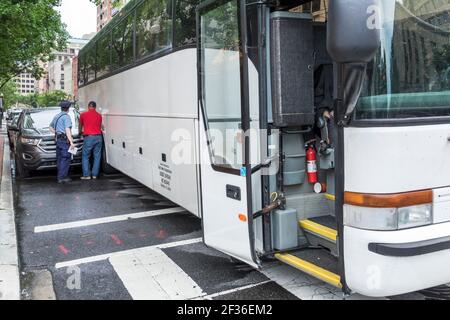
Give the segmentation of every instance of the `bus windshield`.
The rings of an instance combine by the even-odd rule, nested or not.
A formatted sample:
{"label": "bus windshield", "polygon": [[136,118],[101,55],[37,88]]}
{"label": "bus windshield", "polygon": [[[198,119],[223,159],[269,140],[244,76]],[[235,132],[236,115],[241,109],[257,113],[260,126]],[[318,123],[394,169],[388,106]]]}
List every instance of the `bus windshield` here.
{"label": "bus windshield", "polygon": [[378,119],[403,119],[425,117],[437,117],[450,116],[450,0],[381,0],[382,7],[383,24],[381,32],[381,46],[373,61],[367,66],[366,77],[362,93],[356,108],[355,119],[359,120]]}

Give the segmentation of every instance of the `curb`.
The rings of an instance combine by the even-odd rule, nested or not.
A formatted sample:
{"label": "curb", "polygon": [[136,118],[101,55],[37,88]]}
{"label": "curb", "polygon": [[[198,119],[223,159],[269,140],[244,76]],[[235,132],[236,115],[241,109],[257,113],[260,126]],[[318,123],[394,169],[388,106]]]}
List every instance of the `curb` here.
{"label": "curb", "polygon": [[0,300],[20,300],[20,282],[19,265],[17,239],[16,233],[15,216],[13,200],[13,190],[11,174],[11,164],[9,144],[6,137],[2,134],[3,145],[3,159],[0,192]]}

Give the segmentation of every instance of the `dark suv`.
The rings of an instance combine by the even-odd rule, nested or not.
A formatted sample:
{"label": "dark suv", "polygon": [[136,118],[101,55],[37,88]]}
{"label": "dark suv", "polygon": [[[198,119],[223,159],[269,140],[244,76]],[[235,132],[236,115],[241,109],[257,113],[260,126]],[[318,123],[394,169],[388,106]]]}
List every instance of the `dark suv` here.
{"label": "dark suv", "polygon": [[[31,171],[38,171],[47,169],[56,168],[56,147],[55,136],[49,131],[49,126],[53,118],[60,112],[60,108],[54,108],[36,109],[24,110],[21,114],[15,127],[16,133],[15,147],[14,151],[16,166],[16,172],[19,177],[27,177]],[[80,166],[81,162],[83,138],[79,134],[78,130],[79,120],[79,112],[71,108],[69,114],[72,119],[73,126],[72,131],[75,145],[78,149],[78,153],[73,159],[72,166]]]}

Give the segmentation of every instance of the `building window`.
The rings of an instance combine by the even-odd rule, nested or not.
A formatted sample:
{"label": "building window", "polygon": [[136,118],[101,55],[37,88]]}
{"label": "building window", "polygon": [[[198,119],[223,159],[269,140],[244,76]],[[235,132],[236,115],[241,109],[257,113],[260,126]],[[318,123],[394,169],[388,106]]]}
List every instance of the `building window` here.
{"label": "building window", "polygon": [[315,12],[320,11],[321,9],[321,4],[322,0],[314,0],[312,4],[312,11]]}

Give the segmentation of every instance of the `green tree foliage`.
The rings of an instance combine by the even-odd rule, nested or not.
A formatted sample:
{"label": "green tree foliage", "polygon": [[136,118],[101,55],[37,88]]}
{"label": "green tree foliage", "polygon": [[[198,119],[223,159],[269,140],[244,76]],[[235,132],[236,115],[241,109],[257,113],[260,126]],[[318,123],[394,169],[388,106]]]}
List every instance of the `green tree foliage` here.
{"label": "green tree foliage", "polygon": [[233,51],[238,51],[240,43],[238,29],[238,25],[237,4],[234,2],[229,2],[212,10],[206,14],[203,18],[204,27],[207,31],[208,37],[205,41],[208,48],[212,48],[223,49]]}
{"label": "green tree foliage", "polygon": [[61,50],[66,47],[68,35],[65,29],[65,25],[61,21],[60,15],[55,8],[60,5],[60,0],[0,0],[0,89],[4,86],[13,78],[21,73],[28,72],[38,79],[42,76],[43,70],[39,63],[41,61],[48,61],[53,50]]}
{"label": "green tree foliage", "polygon": [[4,94],[4,106],[7,108],[13,107],[16,103],[25,105],[36,108],[54,107],[59,105],[61,101],[66,100],[70,101],[72,98],[63,91],[55,91],[44,93],[37,93],[25,95],[19,95],[16,90],[15,84],[11,85],[12,81],[7,83],[0,92]]}
{"label": "green tree foliage", "polygon": [[18,96],[17,87],[14,81],[8,81],[0,90],[0,94],[3,98],[3,106],[4,108],[8,108],[17,101]]}
{"label": "green tree foliage", "polygon": [[[121,5],[122,4],[122,0],[113,0],[112,3],[113,7],[117,7]],[[89,0],[93,3],[97,5],[100,5],[101,4],[101,0]]]}
{"label": "green tree foliage", "polygon": [[69,100],[72,98],[63,91],[53,91],[51,92],[50,92],[38,95],[36,101],[38,106],[41,107],[51,107],[58,106],[62,100]]}
{"label": "green tree foliage", "polygon": [[54,107],[59,105],[62,100],[70,100],[70,96],[63,91],[56,90],[58,91],[53,91],[45,93],[38,94],[38,93],[18,97],[18,102],[37,108],[37,107],[41,108],[46,107]]}

